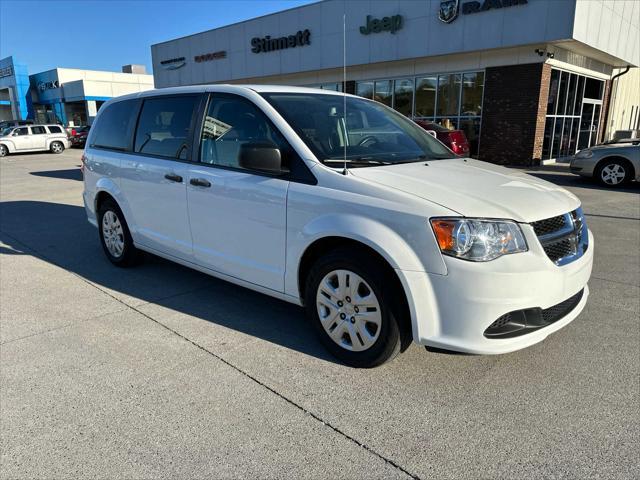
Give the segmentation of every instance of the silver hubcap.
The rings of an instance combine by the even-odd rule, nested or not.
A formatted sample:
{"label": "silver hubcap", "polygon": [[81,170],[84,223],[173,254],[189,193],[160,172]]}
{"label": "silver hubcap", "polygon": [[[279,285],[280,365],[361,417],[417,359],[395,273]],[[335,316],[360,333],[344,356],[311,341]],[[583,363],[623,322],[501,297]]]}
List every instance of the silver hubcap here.
{"label": "silver hubcap", "polygon": [[374,292],[367,282],[358,275],[348,270],[336,270],[327,274],[319,284],[316,299],[318,315],[325,331],[334,342],[346,350],[355,351],[364,351],[371,347],[379,337],[382,321],[380,304]]}
{"label": "silver hubcap", "polygon": [[0,157],[4,157],[5,156],[7,151],[5,146],[4,145],[0,145]]}
{"label": "silver hubcap", "polygon": [[58,143],[54,143],[52,146],[52,150],[57,153],[62,151],[62,145]]}
{"label": "silver hubcap", "polygon": [[601,175],[602,180],[607,184],[612,185],[616,185],[620,183],[624,180],[626,173],[624,167],[618,164],[613,164],[605,166],[602,170]]}
{"label": "silver hubcap", "polygon": [[105,244],[110,254],[117,258],[123,254],[124,248],[124,235],[122,226],[116,214],[111,211],[107,211],[104,215],[102,221],[102,232]]}

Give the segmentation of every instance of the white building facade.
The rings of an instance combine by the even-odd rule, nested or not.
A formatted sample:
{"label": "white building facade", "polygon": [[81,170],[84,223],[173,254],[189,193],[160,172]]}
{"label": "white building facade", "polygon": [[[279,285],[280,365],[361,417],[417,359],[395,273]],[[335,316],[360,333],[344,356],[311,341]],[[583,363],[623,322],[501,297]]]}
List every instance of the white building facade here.
{"label": "white building facade", "polygon": [[[631,71],[640,64],[640,2],[629,0],[412,0],[378,1],[327,0],[151,46],[156,87],[217,83],[270,83],[316,86],[347,91],[386,103],[409,117],[425,119],[465,130],[475,156],[499,163],[531,163],[567,156],[604,138],[613,69],[631,66]],[[346,39],[347,82],[343,82],[343,33]],[[639,85],[631,85],[630,99]],[[343,14],[347,26],[343,32]]]}

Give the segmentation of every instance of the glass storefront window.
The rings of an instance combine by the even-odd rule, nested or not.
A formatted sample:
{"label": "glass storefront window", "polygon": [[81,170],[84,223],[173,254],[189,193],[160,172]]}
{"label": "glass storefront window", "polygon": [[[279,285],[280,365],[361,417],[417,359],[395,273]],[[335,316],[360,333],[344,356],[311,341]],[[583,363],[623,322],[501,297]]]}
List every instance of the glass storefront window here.
{"label": "glass storefront window", "polygon": [[472,155],[477,155],[479,146],[480,129],[481,117],[468,117],[466,118],[460,118],[459,124],[458,128],[464,132],[466,136],[470,146],[470,151]]}
{"label": "glass storefront window", "polygon": [[462,90],[462,101],[461,116],[481,116],[482,101],[484,84],[484,72],[463,73]]}
{"label": "glass storefront window", "polygon": [[569,84],[568,90],[567,101],[565,111],[565,115],[571,115],[574,109],[574,105],[576,100],[577,76],[576,74],[571,74]]}
{"label": "glass storefront window", "polygon": [[547,108],[547,115],[556,115],[556,110],[558,94],[560,79],[560,71],[555,69],[551,71],[551,76],[549,88],[549,94]]}
{"label": "glass storefront window", "polygon": [[436,118],[435,123],[446,128],[450,130],[457,130],[458,128],[458,118],[443,118],[440,117]]}
{"label": "glass storefront window", "polygon": [[582,105],[582,100],[584,96],[584,88],[586,77],[582,76],[578,76],[578,79],[576,93],[576,100],[574,106],[573,115],[578,117],[581,113]]}
{"label": "glass storefront window", "polygon": [[338,91],[342,91],[341,84],[339,83],[324,83],[326,84],[321,84],[319,88],[322,89],[327,90]]}
{"label": "glass storefront window", "polygon": [[373,99],[388,106],[392,106],[392,81],[388,80],[384,80],[382,81],[376,81],[374,91],[374,97]]}
{"label": "glass storefront window", "polygon": [[435,123],[450,129],[460,129],[464,131],[470,145],[472,155],[478,154],[485,73],[482,71],[403,78],[390,80],[357,81],[355,87],[356,95],[375,100],[392,107],[399,112],[412,119],[420,119]]}
{"label": "glass storefront window", "polygon": [[591,78],[586,79],[584,95],[585,98],[601,100],[603,96],[603,91],[604,83],[603,81]]}
{"label": "glass storefront window", "polygon": [[413,79],[402,79],[394,81],[394,109],[406,116],[411,117],[413,112],[413,101],[414,83]]}
{"label": "glass storefront window", "polygon": [[441,116],[458,115],[461,80],[461,74],[451,74],[449,75],[440,75],[438,78],[438,92],[436,110],[436,115]]}
{"label": "glass storefront window", "polygon": [[418,78],[416,82],[416,88],[415,117],[433,117],[435,113],[435,105],[437,82],[437,76],[430,77]]}
{"label": "glass storefront window", "polygon": [[567,93],[570,73],[566,72],[561,72],[559,91],[557,103],[556,115],[565,115]]}
{"label": "glass storefront window", "polygon": [[551,151],[552,137],[555,121],[555,117],[547,117],[546,119],[544,135],[543,141],[542,158],[547,159],[551,158]]}
{"label": "glass storefront window", "polygon": [[362,81],[356,83],[356,95],[369,99],[373,99],[374,82],[370,81]]}
{"label": "glass storefront window", "polygon": [[543,159],[559,158],[573,155],[579,150],[595,144],[599,131],[599,119],[601,108],[604,85],[603,81],[574,73],[559,70],[554,68],[551,74],[542,156]]}

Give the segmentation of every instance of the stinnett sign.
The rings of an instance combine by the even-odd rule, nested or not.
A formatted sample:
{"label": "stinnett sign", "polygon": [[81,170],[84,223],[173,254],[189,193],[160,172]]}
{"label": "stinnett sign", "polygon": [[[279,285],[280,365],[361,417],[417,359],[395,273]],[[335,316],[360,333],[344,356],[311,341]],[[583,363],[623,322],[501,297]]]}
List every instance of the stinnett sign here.
{"label": "stinnett sign", "polygon": [[256,37],[251,39],[252,52],[255,53],[268,52],[301,46],[310,45],[310,35],[311,33],[309,29],[305,29],[304,31],[300,30],[294,35],[285,36],[277,38],[271,38],[269,35],[262,38]]}

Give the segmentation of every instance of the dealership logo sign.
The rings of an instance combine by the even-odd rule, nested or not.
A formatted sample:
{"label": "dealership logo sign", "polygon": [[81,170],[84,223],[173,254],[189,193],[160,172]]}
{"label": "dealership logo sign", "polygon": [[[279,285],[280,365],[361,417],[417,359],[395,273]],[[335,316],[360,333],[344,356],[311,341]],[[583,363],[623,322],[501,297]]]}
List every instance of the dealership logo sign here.
{"label": "dealership logo sign", "polygon": [[13,75],[13,67],[11,66],[6,66],[8,67],[0,68],[0,78]]}
{"label": "dealership logo sign", "polygon": [[308,45],[310,45],[310,30],[306,29],[304,31],[300,30],[294,35],[285,36],[277,38],[271,38],[269,35],[262,38],[257,37],[251,38],[251,51],[254,53],[268,52],[285,49]]}
{"label": "dealership logo sign", "polygon": [[[480,1],[475,0],[462,3],[462,14],[472,14],[487,11],[493,9],[497,9],[519,5],[523,5],[528,4],[528,0],[486,0]],[[440,4],[439,17],[440,20],[446,23],[450,23],[457,18],[460,10],[459,0],[441,0]]]}
{"label": "dealership logo sign", "polygon": [[186,63],[186,58],[184,57],[176,57],[178,58],[174,58],[161,61],[160,64],[165,70],[174,70],[183,67]]}
{"label": "dealership logo sign", "polygon": [[385,31],[388,31],[393,34],[398,30],[402,28],[403,22],[403,17],[400,15],[396,15],[389,17],[386,16],[381,19],[372,18],[371,15],[367,15],[365,25],[360,27],[359,30],[361,34],[366,35],[373,33],[377,33]]}
{"label": "dealership logo sign", "polygon": [[227,57],[227,52],[225,51],[215,51],[217,52],[213,52],[201,55],[198,55],[194,57],[194,61],[198,63],[210,61],[219,59],[223,59]]}
{"label": "dealership logo sign", "polygon": [[58,79],[53,81],[41,82],[40,81],[37,85],[38,89],[43,92],[46,90],[59,88],[60,86]]}
{"label": "dealership logo sign", "polygon": [[459,0],[444,0],[440,2],[439,18],[442,22],[446,23],[450,23],[456,19],[458,15],[459,11]]}

